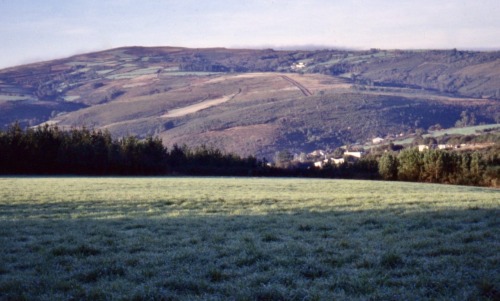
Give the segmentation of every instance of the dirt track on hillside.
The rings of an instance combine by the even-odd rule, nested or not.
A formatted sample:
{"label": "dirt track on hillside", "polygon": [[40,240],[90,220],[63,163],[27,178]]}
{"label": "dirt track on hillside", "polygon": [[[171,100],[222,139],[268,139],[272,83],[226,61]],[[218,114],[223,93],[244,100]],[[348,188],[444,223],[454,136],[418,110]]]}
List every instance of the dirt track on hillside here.
{"label": "dirt track on hillside", "polygon": [[304,86],[298,82],[294,80],[287,76],[283,75],[281,77],[295,86],[306,96],[312,96],[312,92]]}

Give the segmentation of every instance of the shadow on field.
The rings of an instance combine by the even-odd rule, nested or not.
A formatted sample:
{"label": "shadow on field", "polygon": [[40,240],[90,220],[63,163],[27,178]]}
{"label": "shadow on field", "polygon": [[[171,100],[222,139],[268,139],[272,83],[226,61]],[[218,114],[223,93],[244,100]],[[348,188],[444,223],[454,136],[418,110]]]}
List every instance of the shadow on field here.
{"label": "shadow on field", "polygon": [[276,300],[349,299],[399,300],[404,299],[471,299],[498,300],[500,296],[499,246],[500,210],[474,207],[464,210],[410,210],[397,207],[385,210],[349,211],[349,209],[325,212],[298,211],[270,213],[263,215],[232,215],[218,212],[174,217],[161,217],[172,204],[159,201],[157,211],[116,202],[116,207],[92,202],[67,203],[41,205],[4,205],[0,207],[0,299],[92,299],[96,300],[115,299],[191,300],[196,299]]}

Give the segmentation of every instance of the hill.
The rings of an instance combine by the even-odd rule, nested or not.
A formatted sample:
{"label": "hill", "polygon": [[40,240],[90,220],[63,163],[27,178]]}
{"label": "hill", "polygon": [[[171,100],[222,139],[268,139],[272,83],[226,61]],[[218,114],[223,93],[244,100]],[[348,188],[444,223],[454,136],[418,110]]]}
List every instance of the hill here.
{"label": "hill", "polygon": [[344,144],[361,143],[376,136],[399,136],[438,124],[446,128],[453,127],[465,114],[470,124],[500,122],[500,52],[428,51],[388,51],[375,49],[368,51],[323,50],[313,51],[275,51],[271,49],[255,50],[214,48],[210,49],[193,49],[174,47],[129,47],[75,56],[68,58],[0,70],[0,126],[4,127],[17,120],[27,127],[47,122],[56,123],[65,128],[82,125],[106,129],[116,136],[131,134],[142,138],[152,134],[161,137],[166,145],[181,144],[198,145],[203,143],[243,155],[265,156],[270,159],[277,150],[288,149],[297,152],[333,148]]}

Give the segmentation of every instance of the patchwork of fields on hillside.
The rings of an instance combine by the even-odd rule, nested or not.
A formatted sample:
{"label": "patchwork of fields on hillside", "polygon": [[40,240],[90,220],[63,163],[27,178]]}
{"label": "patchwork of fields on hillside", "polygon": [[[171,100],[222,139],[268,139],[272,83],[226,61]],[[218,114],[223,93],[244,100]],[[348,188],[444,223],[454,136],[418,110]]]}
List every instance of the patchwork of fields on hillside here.
{"label": "patchwork of fields on hillside", "polygon": [[132,135],[142,138],[151,135],[160,136],[166,145],[183,144],[194,146],[205,144],[244,156],[252,155],[271,159],[277,151],[286,149],[297,153],[323,149],[332,149],[345,144],[363,143],[373,138],[407,134],[438,124],[445,128],[453,127],[463,112],[474,116],[475,123],[496,123],[500,120],[498,52],[424,51],[343,51],[339,50],[299,51],[251,50],[214,48],[210,49],[195,49],[172,47],[128,47],[0,70],[0,127],[4,128],[16,120],[24,126],[32,126],[47,122],[65,128],[85,126],[109,130],[116,137]]}

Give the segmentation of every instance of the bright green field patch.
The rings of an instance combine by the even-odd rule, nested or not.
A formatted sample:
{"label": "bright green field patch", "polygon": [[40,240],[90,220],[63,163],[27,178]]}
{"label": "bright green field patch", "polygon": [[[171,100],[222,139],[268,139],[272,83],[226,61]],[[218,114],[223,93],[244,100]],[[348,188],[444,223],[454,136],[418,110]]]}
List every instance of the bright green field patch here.
{"label": "bright green field patch", "polygon": [[[486,125],[482,125],[474,126],[459,128],[443,129],[445,130],[434,131],[429,134],[422,135],[425,137],[439,137],[445,135],[470,135],[475,134],[480,131],[487,129],[491,129],[498,130],[500,129],[500,124],[490,124]],[[412,138],[408,138],[401,140],[394,140],[394,143],[401,144],[403,145],[412,143],[415,137],[410,137]]]}
{"label": "bright green field patch", "polygon": [[157,73],[161,68],[161,67],[160,67],[155,66],[147,68],[139,69],[129,72],[112,75],[106,76],[106,78],[111,79],[124,79],[133,78],[144,75],[148,75]]}
{"label": "bright green field patch", "polygon": [[70,102],[75,101],[81,98],[81,96],[77,95],[68,95],[64,97],[64,100]]}
{"label": "bright green field patch", "polygon": [[15,101],[31,100],[35,99],[31,96],[27,95],[10,95],[0,94],[0,102],[5,102],[10,101],[8,102]]}
{"label": "bright green field patch", "polygon": [[215,75],[226,74],[223,72],[212,72],[194,71],[170,71],[172,72],[167,72],[163,75],[166,76],[202,76]]}
{"label": "bright green field patch", "polygon": [[288,179],[178,178],[0,178],[0,299],[97,299],[128,300],[132,299],[215,300],[413,300],[417,299],[484,300],[499,298],[500,278],[500,194],[498,190],[469,187],[361,181]]}
{"label": "bright green field patch", "polygon": [[482,125],[459,128],[457,128],[447,129],[433,132],[428,135],[424,135],[424,137],[429,136],[437,137],[445,135],[445,134],[450,135],[458,134],[459,135],[469,135],[474,134],[478,131],[484,130],[487,129],[500,129],[500,124],[489,124],[487,125]]}

